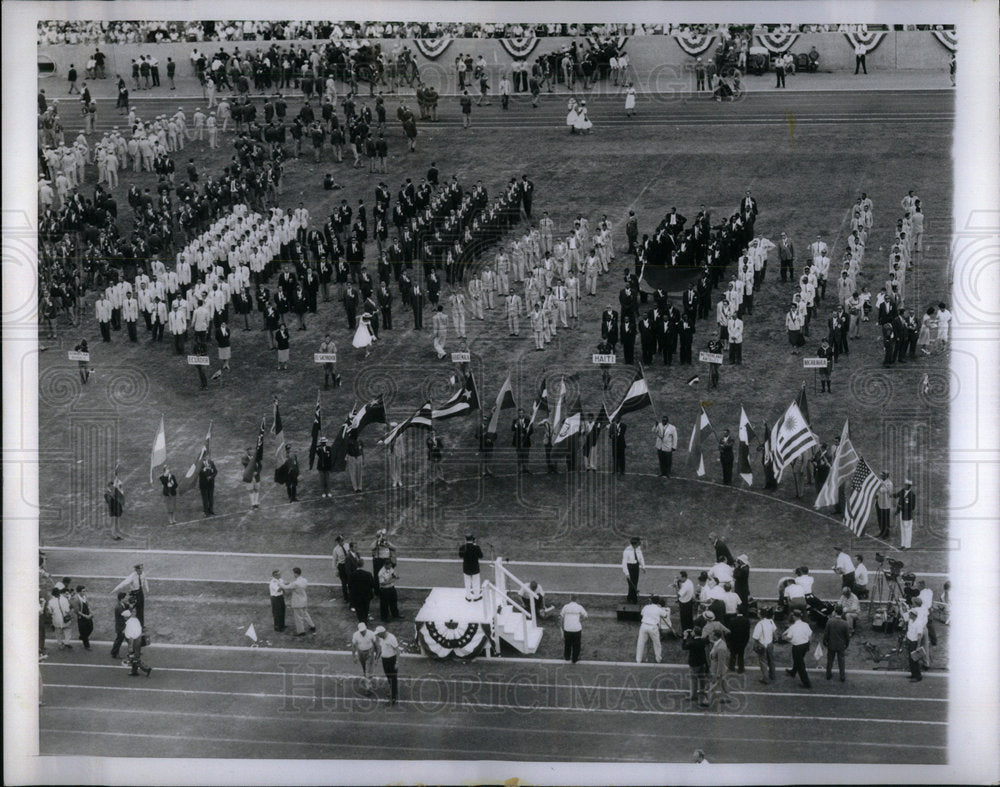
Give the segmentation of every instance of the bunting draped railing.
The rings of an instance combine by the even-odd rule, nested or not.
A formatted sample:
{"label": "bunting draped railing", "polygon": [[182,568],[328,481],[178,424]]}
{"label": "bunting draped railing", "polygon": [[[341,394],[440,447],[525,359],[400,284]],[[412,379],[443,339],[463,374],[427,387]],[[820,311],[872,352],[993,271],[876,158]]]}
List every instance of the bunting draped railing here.
{"label": "bunting draped railing", "polygon": [[780,32],[757,33],[755,37],[758,43],[766,49],[772,54],[783,54],[789,50],[799,37],[799,33],[779,31]]}
{"label": "bunting draped railing", "polygon": [[953,30],[931,30],[932,34],[939,43],[951,52],[955,52],[957,49],[957,33]]}
{"label": "bunting draped railing", "polygon": [[435,60],[445,52],[453,41],[451,37],[444,37],[432,39],[415,39],[414,44],[419,52],[426,58],[430,60]]}
{"label": "bunting draped railing", "polygon": [[686,53],[691,56],[699,56],[707,52],[714,46],[716,39],[716,34],[706,34],[695,31],[680,31],[672,34],[672,36],[680,48]]}
{"label": "bunting draped railing", "polygon": [[864,45],[868,53],[874,51],[881,43],[887,34],[886,31],[858,31],[856,32],[845,32],[844,35],[853,50],[860,43]]}

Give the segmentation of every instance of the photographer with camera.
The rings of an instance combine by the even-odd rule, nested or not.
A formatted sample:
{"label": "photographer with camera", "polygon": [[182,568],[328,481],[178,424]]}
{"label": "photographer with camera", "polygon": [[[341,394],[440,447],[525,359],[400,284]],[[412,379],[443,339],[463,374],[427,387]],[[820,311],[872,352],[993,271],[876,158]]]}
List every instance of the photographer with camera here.
{"label": "photographer with camera", "polygon": [[384,529],[380,529],[372,546],[372,572],[375,579],[375,592],[376,596],[380,594],[379,574],[383,566],[390,563],[395,556],[396,548],[387,538],[387,531]]}

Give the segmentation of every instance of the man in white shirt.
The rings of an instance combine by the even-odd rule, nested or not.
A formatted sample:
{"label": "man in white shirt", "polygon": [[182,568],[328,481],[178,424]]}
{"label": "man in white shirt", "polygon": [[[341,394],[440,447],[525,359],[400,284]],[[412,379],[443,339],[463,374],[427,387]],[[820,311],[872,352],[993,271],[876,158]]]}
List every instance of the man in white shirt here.
{"label": "man in white shirt", "polygon": [[728,582],[732,582],[733,578],[733,567],[729,563],[724,560],[719,560],[709,571],[709,576],[715,579],[720,585]]}
{"label": "man in white shirt", "polygon": [[764,608],[761,613],[762,617],[755,626],[752,633],[753,647],[758,657],[758,662],[761,674],[759,682],[767,684],[773,681],[775,676],[775,670],[773,654],[773,643],[776,631],[776,626],[773,620],[773,608]]}
{"label": "man in white shirt", "polygon": [[582,632],[582,620],[587,618],[587,612],[577,601],[577,595],[571,594],[569,602],[560,610],[560,617],[564,638],[564,660],[576,663],[580,656]]}
{"label": "man in white shirt", "polygon": [[811,689],[811,683],[805,665],[805,658],[807,654],[812,633],[811,629],[800,611],[792,611],[793,624],[784,632],[784,639],[790,642],[792,646],[793,667],[786,670],[786,674],[791,677],[799,676],[803,687]]}
{"label": "man in white shirt", "polygon": [[377,652],[382,661],[383,669],[389,684],[390,692],[390,705],[395,705],[398,700],[398,681],[397,658],[401,650],[397,638],[383,627],[379,625],[375,631]]}
{"label": "man in white shirt", "polygon": [[647,641],[652,641],[654,654],[654,660],[658,663],[662,661],[662,653],[660,637],[660,627],[665,618],[669,621],[669,611],[662,604],[660,597],[655,595],[650,598],[650,603],[644,606],[641,611],[641,623],[636,646],[636,663],[643,663]]}
{"label": "man in white shirt", "polygon": [[69,599],[69,591],[57,586],[51,590],[51,597],[47,603],[52,620],[55,636],[59,644],[60,649],[72,649],[70,642],[73,618],[71,614]]}
{"label": "man in white shirt", "polygon": [[111,596],[116,596],[119,591],[123,591],[133,594],[135,612],[140,624],[144,623],[144,608],[145,594],[149,592],[149,585],[143,570],[143,564],[135,564],[133,571],[111,591]]}
{"label": "man in white shirt", "polygon": [[835,547],[836,561],[833,571],[841,576],[842,582],[842,587],[853,589],[855,581],[855,567],[849,555],[840,547]]}
{"label": "man in white shirt", "polygon": [[867,47],[859,40],[855,47],[856,64],[855,75],[859,74],[859,69],[863,69],[865,75],[867,75],[866,59]]}
{"label": "man in white shirt", "polygon": [[921,648],[925,629],[924,623],[916,609],[912,609],[908,612],[906,637],[905,642],[910,670],[910,682],[918,682],[922,680],[922,653],[915,656],[914,652]]}
{"label": "man in white shirt", "polygon": [[274,628],[275,631],[280,632],[285,629],[285,614],[286,608],[280,570],[273,570],[269,585],[269,592]]}
{"label": "man in white shirt", "polygon": [[376,656],[376,634],[368,629],[364,622],[358,622],[356,631],[352,636],[352,650],[361,667],[363,675],[363,686],[370,691],[372,682],[368,672],[369,667],[373,667]]}
{"label": "man in white shirt", "polygon": [[693,629],[695,598],[695,590],[693,582],[688,577],[687,571],[681,570],[676,584],[677,590],[678,607],[680,619],[681,632]]}
{"label": "man in white shirt", "polygon": [[631,537],[629,545],[623,550],[622,569],[627,579],[628,588],[627,603],[632,604],[638,604],[638,591],[639,573],[646,571],[641,545],[641,539],[637,537]]}
{"label": "man in white shirt", "polygon": [[857,562],[855,566],[854,592],[860,600],[868,597],[869,572],[863,562],[863,557],[860,553],[855,556]]}

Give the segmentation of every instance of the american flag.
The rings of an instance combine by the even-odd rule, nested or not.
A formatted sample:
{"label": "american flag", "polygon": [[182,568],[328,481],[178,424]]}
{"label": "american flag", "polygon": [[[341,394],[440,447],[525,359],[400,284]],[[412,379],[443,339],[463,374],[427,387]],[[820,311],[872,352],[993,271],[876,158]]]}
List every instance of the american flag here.
{"label": "american flag", "polygon": [[845,519],[844,524],[857,536],[861,535],[868,519],[877,493],[881,485],[881,481],[862,457],[858,456],[857,466],[851,479],[850,488],[850,494],[845,512]]}

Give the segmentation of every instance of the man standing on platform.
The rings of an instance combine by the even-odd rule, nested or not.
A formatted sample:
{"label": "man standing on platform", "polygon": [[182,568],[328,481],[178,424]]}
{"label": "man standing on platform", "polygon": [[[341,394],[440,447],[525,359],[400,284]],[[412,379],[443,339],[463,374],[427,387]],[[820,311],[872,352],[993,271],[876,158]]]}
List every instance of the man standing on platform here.
{"label": "man standing on platform", "polygon": [[641,539],[637,537],[631,537],[629,546],[623,550],[622,566],[623,572],[627,578],[628,589],[627,604],[638,604],[638,591],[639,573],[646,571],[641,545]]}
{"label": "man standing on platform", "polygon": [[463,576],[465,588],[465,597],[467,601],[477,601],[482,598],[480,580],[480,561],[483,557],[483,552],[476,542],[475,535],[468,534],[465,543],[459,549],[459,554],[463,562]]}
{"label": "man standing on platform", "polygon": [[285,616],[286,608],[280,570],[273,570],[269,585],[269,590],[274,629],[277,633],[285,630]]}

